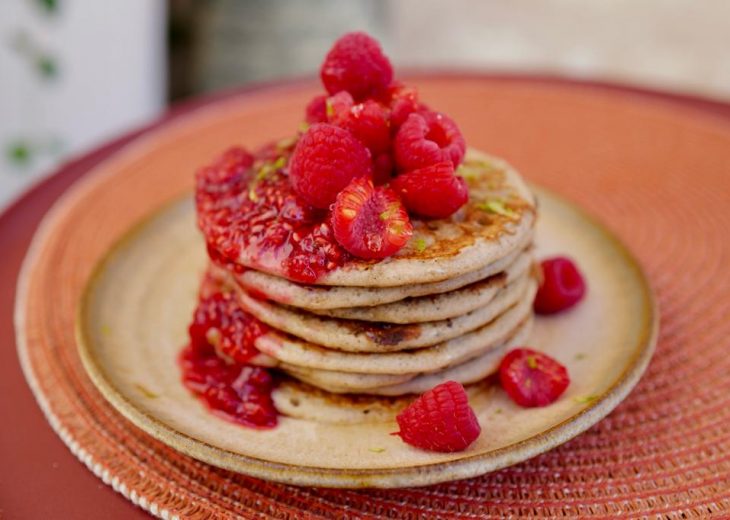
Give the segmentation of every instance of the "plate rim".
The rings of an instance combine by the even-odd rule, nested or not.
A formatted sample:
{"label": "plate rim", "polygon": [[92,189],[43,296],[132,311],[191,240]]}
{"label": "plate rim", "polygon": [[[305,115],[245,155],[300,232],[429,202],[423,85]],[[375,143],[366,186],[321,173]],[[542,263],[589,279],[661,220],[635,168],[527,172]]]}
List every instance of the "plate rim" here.
{"label": "plate rim", "polygon": [[507,467],[548,451],[568,441],[587,430],[608,415],[632,390],[643,374],[655,350],[659,326],[659,311],[656,298],[645,272],[636,258],[617,236],[601,222],[582,207],[552,190],[530,183],[530,187],[538,198],[547,197],[578,214],[601,234],[623,258],[625,265],[633,270],[640,284],[642,301],[643,320],[639,337],[631,358],[621,373],[606,390],[579,412],[531,437],[491,451],[470,455],[454,460],[394,468],[330,468],[282,463],[241,454],[210,444],[179,431],[141,410],[113,385],[94,356],[84,326],[83,314],[89,305],[88,301],[108,261],[142,227],[162,211],[190,195],[178,197],[159,206],[126,230],[98,261],[86,283],[76,308],[74,325],[77,351],[88,376],[107,401],[130,422],[160,442],[192,458],[225,469],[255,477],[287,484],[344,488],[390,488],[422,486],[477,476]]}

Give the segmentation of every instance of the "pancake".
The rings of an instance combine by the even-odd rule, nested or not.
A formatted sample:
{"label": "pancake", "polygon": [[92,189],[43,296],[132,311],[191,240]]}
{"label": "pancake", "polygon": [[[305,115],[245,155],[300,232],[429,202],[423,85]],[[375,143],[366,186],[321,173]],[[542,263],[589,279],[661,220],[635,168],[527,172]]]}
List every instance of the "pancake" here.
{"label": "pancake", "polygon": [[533,255],[525,253],[519,256],[505,271],[475,282],[460,289],[441,294],[410,298],[384,305],[369,307],[357,307],[314,311],[316,314],[345,319],[405,324],[444,320],[462,315],[489,304],[498,293],[508,284],[518,279],[529,270],[533,262]]}
{"label": "pancake", "polygon": [[280,365],[279,368],[288,374],[308,384],[333,393],[360,393],[380,395],[398,395],[408,393],[421,393],[444,381],[453,380],[463,383],[471,383],[483,378],[495,371],[499,362],[506,351],[526,341],[532,328],[532,318],[530,317],[509,337],[506,342],[491,349],[477,357],[437,372],[406,375],[362,374],[306,369],[289,365]]}
{"label": "pancake", "polygon": [[[317,423],[356,424],[391,422],[395,420],[396,415],[412,402],[417,397],[413,395],[393,396],[380,396],[330,393],[295,380],[286,379],[272,393],[273,402],[279,413],[294,418]],[[494,390],[493,386],[479,383],[466,386],[465,389],[471,403],[483,399],[488,399]],[[371,449],[379,449],[376,443]]]}
{"label": "pancake", "polygon": [[460,316],[444,320],[412,324],[398,324],[352,320],[325,317],[286,307],[255,298],[242,290],[237,291],[238,301],[243,309],[270,326],[276,329],[321,346],[342,351],[375,353],[392,352],[410,349],[428,347],[459,336],[487,324],[500,314],[523,298],[531,278],[527,273],[505,286],[488,304]]}
{"label": "pancake", "polygon": [[445,367],[454,365],[479,355],[505,341],[532,312],[532,306],[537,286],[536,282],[530,279],[525,293],[518,303],[504,312],[491,322],[471,332],[431,347],[404,352],[374,353],[358,353],[337,351],[300,340],[294,337],[271,331],[257,338],[256,346],[260,351],[281,362],[303,367],[346,372],[376,374],[407,374],[435,371]]}
{"label": "pancake", "polygon": [[[412,297],[440,294],[458,289],[501,272],[515,261],[523,251],[515,251],[496,261],[472,272],[438,282],[403,285],[391,287],[367,287],[321,286],[302,284],[248,268],[241,273],[232,273],[235,282],[245,289],[258,294],[264,294],[270,300],[295,307],[311,310],[320,310],[382,305]],[[532,232],[523,237],[519,247],[527,250],[532,240]],[[211,269],[224,270],[211,265]]]}
{"label": "pancake", "polygon": [[[442,281],[488,266],[524,245],[524,236],[531,233],[536,217],[534,197],[518,173],[504,161],[470,150],[459,170],[469,184],[469,199],[465,206],[448,218],[436,220],[413,220],[413,236],[407,245],[393,256],[377,262],[351,258],[342,265],[322,274],[315,282],[320,285],[371,287],[389,287]],[[286,258],[292,248],[281,246],[277,249],[261,250],[260,243],[241,241],[236,233],[227,233],[229,226],[223,226],[227,237],[215,236],[223,224],[217,220],[220,210],[233,202],[225,198],[211,203],[209,210],[198,214],[201,228],[207,231],[206,243],[227,250],[235,248],[238,252],[235,261],[240,265],[282,277],[288,277]]]}

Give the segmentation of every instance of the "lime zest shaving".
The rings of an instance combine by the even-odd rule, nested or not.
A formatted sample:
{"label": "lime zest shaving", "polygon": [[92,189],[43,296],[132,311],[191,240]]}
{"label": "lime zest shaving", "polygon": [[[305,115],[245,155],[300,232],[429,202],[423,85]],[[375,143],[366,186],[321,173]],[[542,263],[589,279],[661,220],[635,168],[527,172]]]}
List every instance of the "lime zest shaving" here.
{"label": "lime zest shaving", "polygon": [[414,248],[417,252],[421,253],[426,250],[427,246],[426,240],[423,238],[419,237],[414,240]]}
{"label": "lime zest shaving", "polygon": [[329,119],[333,117],[334,115],[334,108],[329,98],[326,101],[326,110],[325,108],[327,118]]}
{"label": "lime zest shaving", "polygon": [[586,395],[584,396],[578,396],[574,398],[574,402],[583,404],[590,403],[598,399],[598,396],[594,395]]}
{"label": "lime zest shaving", "polygon": [[374,453],[381,453],[386,451],[386,448],[380,447],[372,447],[368,448],[368,450]]}
{"label": "lime zest shaving", "polygon": [[526,360],[527,366],[531,369],[537,369],[538,365],[536,358],[533,356],[528,356]]}
{"label": "lime zest shaving", "polygon": [[575,353],[574,359],[579,361],[584,359],[588,356],[584,353],[577,353],[576,355]]}
{"label": "lime zest shaving", "polygon": [[160,396],[143,385],[139,383],[135,383],[135,387],[146,397],[152,399],[158,398]]}
{"label": "lime zest shaving", "polygon": [[288,137],[279,140],[276,144],[276,149],[281,151],[286,150],[292,147],[298,141],[298,137]]}
{"label": "lime zest shaving", "polygon": [[518,214],[510,208],[505,205],[505,200],[497,198],[481,202],[476,207],[481,210],[501,215],[511,219],[517,218]]}

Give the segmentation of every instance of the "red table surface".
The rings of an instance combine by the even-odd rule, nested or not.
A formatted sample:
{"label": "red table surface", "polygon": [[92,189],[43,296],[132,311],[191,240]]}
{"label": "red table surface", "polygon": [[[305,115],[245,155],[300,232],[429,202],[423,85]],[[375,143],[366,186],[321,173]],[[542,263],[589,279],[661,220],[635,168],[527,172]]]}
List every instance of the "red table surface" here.
{"label": "red table surface", "polygon": [[[40,518],[69,519],[84,518],[125,519],[148,516],[97,478],[76,459],[48,425],[23,378],[15,348],[13,321],[13,311],[18,271],[34,232],[43,216],[56,199],[75,181],[117,150],[144,133],[195,108],[223,97],[244,95],[273,85],[258,85],[181,103],[174,107],[152,124],[127,134],[61,166],[55,173],[26,193],[0,215],[0,250],[2,254],[0,265],[0,336],[3,340],[0,350],[0,415],[6,423],[0,430],[0,460],[3,466],[0,476],[0,519],[31,519]],[[699,109],[730,119],[730,104],[693,97],[596,82],[584,82],[544,76],[516,76],[522,81],[567,84],[580,88],[595,88],[627,92],[648,98],[658,98]],[[516,75],[488,75],[490,81],[504,79],[515,81]]]}

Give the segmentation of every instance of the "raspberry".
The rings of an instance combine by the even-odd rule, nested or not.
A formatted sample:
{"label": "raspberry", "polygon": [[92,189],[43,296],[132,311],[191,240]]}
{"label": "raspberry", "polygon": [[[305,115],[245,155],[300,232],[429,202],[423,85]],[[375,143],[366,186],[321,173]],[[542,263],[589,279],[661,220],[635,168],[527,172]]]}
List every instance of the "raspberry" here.
{"label": "raspberry", "polygon": [[332,223],[335,237],[345,250],[358,257],[369,259],[379,259],[393,255],[404,246],[412,234],[412,226],[406,211],[397,195],[388,188],[382,187],[374,188],[372,180],[364,178],[356,178],[338,196],[333,208]]}
{"label": "raspberry", "polygon": [[333,94],[343,90],[347,91],[358,101],[374,96],[384,91],[392,81],[393,71],[390,61],[383,53],[379,43],[372,37],[362,32],[351,32],[338,39],[326,56],[320,70],[320,76],[324,86],[328,93]]}
{"label": "raspberry", "polygon": [[534,302],[534,310],[540,314],[552,314],[570,308],[582,299],[586,290],[584,279],[574,263],[569,258],[561,257],[555,257],[541,261],[542,281]]}
{"label": "raspberry", "polygon": [[320,95],[313,98],[307,105],[305,111],[305,121],[309,124],[319,123],[327,121],[326,108],[326,104],[327,96],[323,95]]}
{"label": "raspberry", "polygon": [[374,156],[387,150],[390,146],[390,125],[387,112],[380,104],[372,100],[367,100],[362,103],[354,104],[352,98],[348,93],[343,91],[328,99],[327,104],[328,121],[349,131],[367,147]]}
{"label": "raspberry", "polygon": [[388,151],[376,156],[373,162],[373,181],[376,186],[385,184],[389,182],[393,173],[394,163],[392,156]]}
{"label": "raspberry", "polygon": [[420,103],[418,99],[418,93],[415,87],[409,87],[395,81],[388,89],[388,97],[387,102],[391,111],[391,115],[390,120],[392,128],[397,129],[403,124],[411,113],[426,109],[425,106]]}
{"label": "raspberry", "polygon": [[509,352],[500,363],[499,374],[501,385],[512,400],[519,405],[525,407],[536,407],[545,406],[552,403],[560,397],[569,385],[570,380],[566,367],[547,355],[528,348],[518,348]]}
{"label": "raspberry", "polygon": [[205,298],[201,299],[194,313],[194,318],[188,330],[193,348],[202,351],[209,351],[211,346],[221,357],[240,363],[245,363],[258,353],[254,343],[256,339],[268,331],[268,327],[257,319],[244,311],[238,304],[233,294],[219,292]]}
{"label": "raspberry", "polygon": [[208,193],[226,193],[239,190],[245,182],[246,178],[245,174],[249,171],[254,162],[254,156],[244,149],[240,147],[233,147],[226,151],[210,165],[202,168],[196,174],[196,190]]}
{"label": "raspberry", "polygon": [[466,203],[468,199],[468,188],[464,179],[454,174],[453,164],[449,161],[443,161],[430,166],[400,174],[391,182],[391,186],[400,196],[408,210],[425,217],[438,218],[445,218],[451,215]]}
{"label": "raspberry", "polygon": [[466,147],[465,141],[457,125],[446,115],[435,112],[423,112],[419,113],[411,113],[396,134],[394,142],[395,160],[399,169],[406,171],[420,168],[434,164],[441,161],[450,160],[456,169],[463,159]]}
{"label": "raspberry", "polygon": [[289,163],[289,177],[295,191],[304,201],[317,208],[326,209],[334,202],[337,195],[353,178],[372,175],[372,164],[370,152],[348,131],[327,123],[318,123],[311,126],[300,139],[295,148]]}
{"label": "raspberry", "polygon": [[481,431],[478,420],[468,402],[468,398],[463,386],[458,382],[448,381],[435,387],[422,395],[396,417],[400,429],[397,433],[407,444],[430,451],[449,452],[463,451],[477,439]]}

